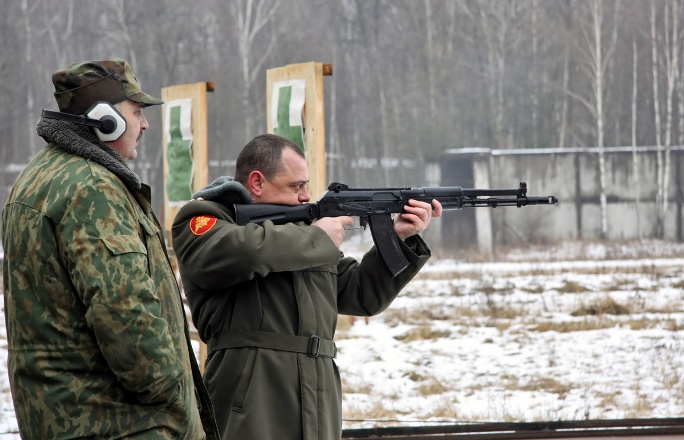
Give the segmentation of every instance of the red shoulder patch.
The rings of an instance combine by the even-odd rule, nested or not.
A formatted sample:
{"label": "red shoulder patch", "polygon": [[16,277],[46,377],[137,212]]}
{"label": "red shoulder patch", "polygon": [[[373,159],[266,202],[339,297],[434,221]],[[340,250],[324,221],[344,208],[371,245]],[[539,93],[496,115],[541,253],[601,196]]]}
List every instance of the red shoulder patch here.
{"label": "red shoulder patch", "polygon": [[197,216],[192,218],[189,225],[192,233],[195,235],[199,236],[205,233],[211,229],[215,225],[217,220],[215,216],[204,215],[202,216]]}

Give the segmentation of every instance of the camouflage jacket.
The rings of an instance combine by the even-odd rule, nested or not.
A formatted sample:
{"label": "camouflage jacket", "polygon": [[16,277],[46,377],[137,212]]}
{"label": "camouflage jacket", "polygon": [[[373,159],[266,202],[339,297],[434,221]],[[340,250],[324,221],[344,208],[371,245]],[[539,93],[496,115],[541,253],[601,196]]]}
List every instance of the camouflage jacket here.
{"label": "camouflage jacket", "polygon": [[212,408],[190,347],[185,314],[178,287],[167,256],[160,225],[151,209],[149,189],[113,150],[98,140],[88,129],[68,122],[43,119],[38,123],[38,133],[50,143],[36,155],[18,177],[2,213],[2,238],[5,251],[4,278],[5,314],[9,352],[8,367],[13,400],[22,438],[41,439],[103,438],[188,439],[218,438]]}

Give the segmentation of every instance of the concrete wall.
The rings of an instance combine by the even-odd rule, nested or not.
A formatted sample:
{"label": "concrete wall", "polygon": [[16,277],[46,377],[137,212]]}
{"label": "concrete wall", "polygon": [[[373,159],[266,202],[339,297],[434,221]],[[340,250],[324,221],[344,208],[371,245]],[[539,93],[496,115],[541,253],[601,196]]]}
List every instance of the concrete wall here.
{"label": "concrete wall", "polygon": [[[440,186],[461,186],[465,188],[516,188],[522,180],[527,183],[528,195],[548,196],[553,195],[560,199],[557,206],[538,206],[464,209],[460,211],[446,213],[441,224],[443,246],[475,247],[482,251],[491,252],[499,245],[552,242],[568,239],[601,239],[600,191],[597,149],[532,149],[516,150],[457,149],[447,151],[440,160]],[[668,183],[667,208],[661,221],[656,205],[657,189],[658,152],[656,148],[640,147],[636,160],[631,148],[606,148],[604,152],[606,167],[607,229],[606,239],[617,240],[644,238],[662,238],[667,240],[682,241],[682,224],[683,204],[681,171],[684,152],[682,147],[671,147],[669,166],[666,170]],[[665,155],[661,154],[663,167],[665,163]],[[469,209],[477,213],[465,213]]]}

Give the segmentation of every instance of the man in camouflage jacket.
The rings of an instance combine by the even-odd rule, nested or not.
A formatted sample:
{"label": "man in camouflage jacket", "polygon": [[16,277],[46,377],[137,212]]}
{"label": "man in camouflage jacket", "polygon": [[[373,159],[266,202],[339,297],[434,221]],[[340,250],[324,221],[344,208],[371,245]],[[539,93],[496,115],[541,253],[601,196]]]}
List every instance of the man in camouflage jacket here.
{"label": "man in camouflage jacket", "polygon": [[[60,112],[39,120],[37,131],[49,144],[38,152],[18,177],[2,213],[2,237],[5,254],[3,273],[5,312],[9,350],[8,368],[14,405],[22,437],[28,439],[118,438],[189,439],[218,438],[213,411],[190,345],[189,334],[179,289],[169,262],[159,224],[150,206],[150,190],[125,163],[135,158],[138,141],[149,125],[142,112],[143,107],[163,102],[142,92],[127,62],[115,59],[78,63],[52,74]],[[103,101],[107,112],[117,121],[118,137],[102,142],[103,134],[69,119],[70,115],[90,114],[91,104]]]}
{"label": "man in camouflage jacket", "polygon": [[178,258],[184,288],[195,324],[210,353],[205,368],[205,378],[213,403],[223,439],[276,440],[340,440],[342,424],[342,400],[340,376],[334,360],[336,353],[334,338],[338,313],[363,316],[375,315],[386,309],[402,289],[428,260],[431,251],[418,234],[426,228],[431,218],[441,215],[441,205],[434,200],[434,211],[428,203],[412,201],[395,220],[394,229],[400,239],[400,248],[410,263],[408,268],[393,278],[375,247],[359,262],[343,255],[339,249],[351,217],[320,218],[310,225],[304,223],[275,225],[268,220],[262,225],[237,226],[233,204],[268,203],[295,205],[309,201],[307,164],[301,149],[294,143],[274,135],[261,135],[249,142],[238,156],[235,180],[224,176],[196,194],[197,199],[186,204],[175,218],[172,232],[174,249]]}

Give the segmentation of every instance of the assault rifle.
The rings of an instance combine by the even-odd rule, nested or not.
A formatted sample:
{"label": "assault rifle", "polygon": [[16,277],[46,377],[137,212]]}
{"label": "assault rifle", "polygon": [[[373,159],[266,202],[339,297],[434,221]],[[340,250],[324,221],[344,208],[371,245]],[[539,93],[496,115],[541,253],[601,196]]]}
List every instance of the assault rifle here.
{"label": "assault rifle", "polygon": [[392,214],[402,213],[410,198],[430,203],[435,199],[441,203],[444,210],[459,210],[465,207],[483,207],[543,205],[557,204],[558,200],[555,196],[527,196],[527,184],[521,181],[518,189],[466,189],[459,187],[407,188],[350,188],[344,184],[334,182],[329,185],[328,189],[317,202],[291,206],[275,204],[246,204],[234,205],[237,224],[243,226],[249,223],[261,224],[268,220],[278,225],[301,221],[310,222],[323,217],[352,216],[360,217],[360,226],[370,225],[373,240],[393,277],[410,265],[400,248],[398,236],[394,233]]}

